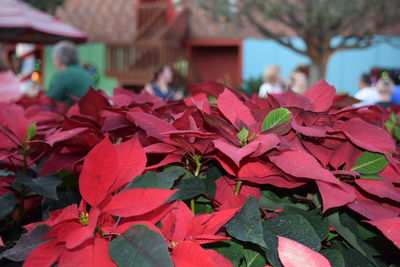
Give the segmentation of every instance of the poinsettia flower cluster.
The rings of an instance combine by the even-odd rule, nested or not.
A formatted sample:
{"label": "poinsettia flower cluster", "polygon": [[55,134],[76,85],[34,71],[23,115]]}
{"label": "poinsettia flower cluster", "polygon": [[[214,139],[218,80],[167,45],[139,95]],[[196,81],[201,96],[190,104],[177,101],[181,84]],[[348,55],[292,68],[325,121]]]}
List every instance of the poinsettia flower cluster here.
{"label": "poinsettia flower cluster", "polygon": [[[48,124],[33,141],[39,159],[48,156],[39,173],[44,175],[64,169],[80,174],[79,185],[82,203],[51,212],[49,220],[25,226],[28,231],[43,223],[53,227],[43,239],[47,241],[39,246],[26,258],[25,266],[50,266],[55,262],[61,266],[71,263],[86,266],[112,266],[116,264],[109,254],[110,243],[135,225],[144,225],[162,237],[175,266],[232,266],[230,261],[212,249],[205,249],[203,245],[231,239],[223,228],[241,210],[250,196],[260,200],[261,189],[266,185],[287,189],[303,187],[316,188],[321,198],[323,213],[339,207],[345,207],[360,215],[366,223],[376,227],[399,248],[400,180],[399,148],[384,124],[389,118],[389,111],[376,106],[358,107],[341,107],[334,88],[321,80],[301,96],[291,91],[264,99],[252,98],[217,83],[202,83],[191,86],[191,98],[164,103],[162,99],[145,94],[136,94],[118,88],[111,98],[100,91],[92,90],[67,112],[63,119],[52,125]],[[200,180],[210,166],[219,165],[226,173],[215,181],[215,195],[202,194],[216,211],[209,214],[195,214],[187,202],[173,198],[181,189],[124,188],[138,176],[149,171],[160,171],[171,164],[184,167]],[[301,261],[319,266],[329,266],[329,262],[324,256],[293,240],[277,235],[279,260],[286,266]],[[0,137],[5,141],[1,148],[3,157],[10,161],[24,140],[30,123],[39,119],[24,117],[17,129],[7,120]],[[363,157],[369,153],[376,157],[375,161],[384,162],[384,166],[370,177],[365,173]],[[279,212],[270,212],[260,208],[266,219],[279,216]],[[11,109],[20,109],[17,114],[23,114],[23,109],[15,104]],[[38,159],[31,159],[31,165],[35,165]]]}

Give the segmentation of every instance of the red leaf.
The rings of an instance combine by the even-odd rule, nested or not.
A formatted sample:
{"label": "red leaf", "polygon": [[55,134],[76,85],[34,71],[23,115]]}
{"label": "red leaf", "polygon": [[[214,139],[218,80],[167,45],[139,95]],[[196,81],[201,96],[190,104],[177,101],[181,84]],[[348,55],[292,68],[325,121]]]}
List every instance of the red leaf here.
{"label": "red leaf", "polygon": [[338,122],[335,126],[335,128],[341,131],[356,145],[369,151],[381,153],[396,152],[395,144],[391,135],[387,131],[382,128],[375,126],[364,121],[358,118],[355,118],[339,124]]}
{"label": "red leaf", "polygon": [[118,163],[119,167],[116,173],[117,177],[116,176],[115,182],[110,191],[113,192],[122,186],[125,185],[131,181],[137,176],[141,174],[145,169],[147,160],[146,155],[141,144],[138,139],[134,137],[127,141],[119,145],[115,146],[118,158]]}
{"label": "red leaf", "polygon": [[66,266],[71,265],[71,263],[75,266],[80,266],[103,267],[110,267],[117,266],[112,260],[109,255],[108,249],[109,247],[107,240],[96,236],[92,241],[84,244],[84,246],[74,250],[65,250],[61,256],[59,262],[59,266]]}
{"label": "red leaf", "polygon": [[97,205],[105,199],[110,194],[110,190],[115,181],[119,164],[119,158],[117,154],[117,151],[114,146],[110,141],[108,136],[107,136],[89,152],[85,159],[79,181],[79,186],[81,194],[84,200],[92,206]]}
{"label": "red leaf", "polygon": [[52,153],[49,159],[45,161],[40,171],[40,175],[43,176],[51,173],[55,173],[63,169],[65,169],[71,172],[73,172],[75,165],[82,160],[84,156],[82,154],[72,153],[64,154],[56,153]]}
{"label": "red leaf", "polygon": [[66,242],[66,248],[69,249],[73,249],[77,247],[89,239],[94,237],[95,233],[95,229],[97,225],[98,219],[100,215],[100,210],[96,207],[95,206],[91,208],[88,218],[89,216],[89,223],[87,226],[83,226],[79,228],[72,231],[71,232],[67,237]]}
{"label": "red leaf", "polygon": [[5,247],[5,245],[0,235],[0,247]]}
{"label": "red leaf", "polygon": [[102,91],[97,91],[91,88],[87,93],[82,99],[80,99],[78,103],[80,112],[85,115],[90,116],[96,120],[97,121],[99,121],[101,117],[100,114],[101,110],[109,106],[110,106],[107,99],[101,92]]}
{"label": "red leaf", "polygon": [[151,189],[145,189],[137,188],[127,190],[113,196],[110,202],[104,207],[103,211],[111,214],[115,216],[127,217],[139,215],[144,214],[159,207],[165,203],[177,190]]}
{"label": "red leaf", "polygon": [[293,240],[280,236],[278,236],[278,254],[283,266],[288,267],[308,266],[309,267],[330,267],[331,265],[329,261],[322,255],[307,247]]}
{"label": "red leaf", "polygon": [[242,159],[254,153],[260,155],[264,153],[273,148],[277,147],[280,142],[279,137],[275,134],[260,134],[252,141],[248,144],[242,147],[237,146],[232,144],[224,139],[220,138],[213,141],[215,147],[225,154],[234,161],[237,166],[239,166]]}
{"label": "red leaf", "polygon": [[396,245],[396,247],[400,249],[400,217],[394,217],[396,218],[384,219],[385,220],[365,221],[373,225],[376,227],[390,240]]}
{"label": "red leaf", "polygon": [[293,119],[292,121],[291,119],[291,126],[295,131],[300,133],[306,136],[313,137],[325,137],[326,133],[326,129],[321,126],[312,125],[308,126],[302,126],[296,122],[297,121]]}
{"label": "red leaf", "polygon": [[44,243],[35,248],[28,256],[23,266],[28,267],[39,267],[37,266],[45,267],[49,267],[53,265],[53,264],[57,262],[61,254],[64,249],[64,245],[62,244],[57,244],[57,240],[54,239]]}
{"label": "red leaf", "polygon": [[[218,108],[226,118],[230,121],[232,125],[237,126],[236,120],[238,119],[240,120],[249,126],[255,123],[255,120],[249,108],[241,101],[229,90],[225,89],[222,94],[218,95]],[[240,130],[242,129],[237,129]]]}
{"label": "red leaf", "polygon": [[145,130],[148,135],[156,138],[166,143],[172,144],[174,143],[168,139],[170,138],[163,133],[177,130],[170,123],[155,116],[141,111],[131,111],[127,113],[128,118],[141,128]]}
{"label": "red leaf", "polygon": [[371,194],[377,196],[381,198],[385,198],[393,200],[397,202],[400,202],[400,190],[395,187],[392,183],[382,180],[381,180],[356,179],[358,180],[355,180],[356,184],[362,188],[362,189]]}
{"label": "red leaf", "polygon": [[186,225],[191,221],[194,216],[193,212],[191,211],[183,201],[177,201],[173,204],[175,208],[163,218],[161,222],[164,235],[168,240],[175,242],[183,241],[186,235]]}
{"label": "red leaf", "polygon": [[28,120],[24,117],[24,110],[21,106],[14,104],[5,104],[3,103],[0,108],[0,125],[7,127],[12,132],[17,136],[19,141],[23,141],[26,137],[27,131],[32,121]]}
{"label": "red leaf", "polygon": [[308,98],[312,104],[312,106],[311,110],[315,112],[320,112],[327,111],[332,105],[336,92],[335,88],[327,83],[323,80],[320,81],[315,83],[314,83],[312,87],[307,90],[303,95],[304,96]]}
{"label": "red leaf", "polygon": [[68,140],[76,136],[80,133],[85,131],[89,128],[81,127],[77,127],[79,128],[76,128],[69,130],[58,132],[54,134],[49,136],[46,138],[46,142],[51,146],[52,146],[56,143]]}
{"label": "red leaf", "polygon": [[[321,166],[314,157],[307,153],[302,151],[286,151],[278,155],[269,157],[272,162],[283,171],[295,177],[306,178],[316,180],[320,190],[324,205],[324,211],[330,208],[344,205],[354,200],[355,196],[351,188],[348,187],[343,183],[336,179],[334,175],[326,169]],[[334,197],[329,190],[334,190],[336,193]]]}
{"label": "red leaf", "polygon": [[211,255],[199,245],[193,242],[189,241],[184,241],[179,243],[173,248],[172,252],[171,257],[174,263],[175,267],[200,267],[198,266],[207,267],[220,267],[212,259],[216,257],[212,253]]}

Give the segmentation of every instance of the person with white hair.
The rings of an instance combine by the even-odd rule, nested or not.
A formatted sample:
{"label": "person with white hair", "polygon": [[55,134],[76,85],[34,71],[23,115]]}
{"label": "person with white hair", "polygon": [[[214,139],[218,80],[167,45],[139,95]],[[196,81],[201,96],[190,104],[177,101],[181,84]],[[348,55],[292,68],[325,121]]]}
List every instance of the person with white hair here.
{"label": "person with white hair", "polygon": [[84,96],[92,85],[92,80],[90,74],[85,69],[80,66],[78,54],[76,47],[72,42],[66,41],[61,41],[56,44],[53,49],[53,61],[58,72],[55,75],[51,81],[47,96],[55,100],[63,102],[67,104],[72,104],[79,98]]}
{"label": "person with white hair", "polygon": [[283,92],[281,76],[280,75],[280,70],[279,66],[275,65],[269,65],[271,66],[267,66],[264,72],[264,78],[263,76],[264,83],[260,86],[259,91],[259,97],[262,98],[266,98],[268,93],[269,94],[279,94]]}

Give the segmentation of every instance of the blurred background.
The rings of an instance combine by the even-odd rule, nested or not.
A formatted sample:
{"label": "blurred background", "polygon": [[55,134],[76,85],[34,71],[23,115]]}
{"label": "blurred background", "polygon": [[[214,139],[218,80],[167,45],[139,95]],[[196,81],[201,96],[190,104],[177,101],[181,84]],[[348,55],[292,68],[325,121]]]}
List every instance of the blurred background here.
{"label": "blurred background", "polygon": [[[324,78],[339,91],[354,95],[357,91],[360,74],[367,73],[373,81],[383,77],[390,77],[396,84],[400,83],[400,6],[397,0],[334,0],[180,0],[0,0],[0,39],[15,72],[22,78],[45,89],[56,71],[52,61],[52,44],[59,40],[68,39],[77,43],[82,65],[90,72],[95,88],[101,88],[111,95],[114,88],[123,87],[139,92],[145,84],[152,80],[155,71],[161,66],[168,65],[173,69],[174,77],[172,84],[175,88],[186,88],[188,84],[201,81],[217,81],[249,93],[256,93],[263,82],[264,68],[270,65],[279,66],[282,79],[289,81],[294,71],[300,71],[304,74],[308,84]],[[35,31],[20,28],[19,35],[10,30],[13,26],[7,23],[25,14],[16,4],[22,2],[53,16],[56,21],[64,23],[72,28],[57,28],[56,24],[36,25]],[[27,58],[26,53],[18,52],[18,45],[22,42],[34,45],[24,49],[31,57],[29,68],[23,66]]]}

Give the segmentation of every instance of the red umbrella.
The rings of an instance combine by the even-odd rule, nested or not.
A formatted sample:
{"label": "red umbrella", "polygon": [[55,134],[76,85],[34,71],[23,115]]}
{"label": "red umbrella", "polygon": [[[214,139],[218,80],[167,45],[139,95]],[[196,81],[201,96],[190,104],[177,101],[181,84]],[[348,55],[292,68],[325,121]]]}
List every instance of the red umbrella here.
{"label": "red umbrella", "polygon": [[40,11],[23,2],[16,0],[0,0],[0,41],[11,42],[44,43],[54,43],[63,40],[70,40],[76,42],[81,42],[85,41],[87,37],[85,33],[67,24],[60,21],[48,14]]}

